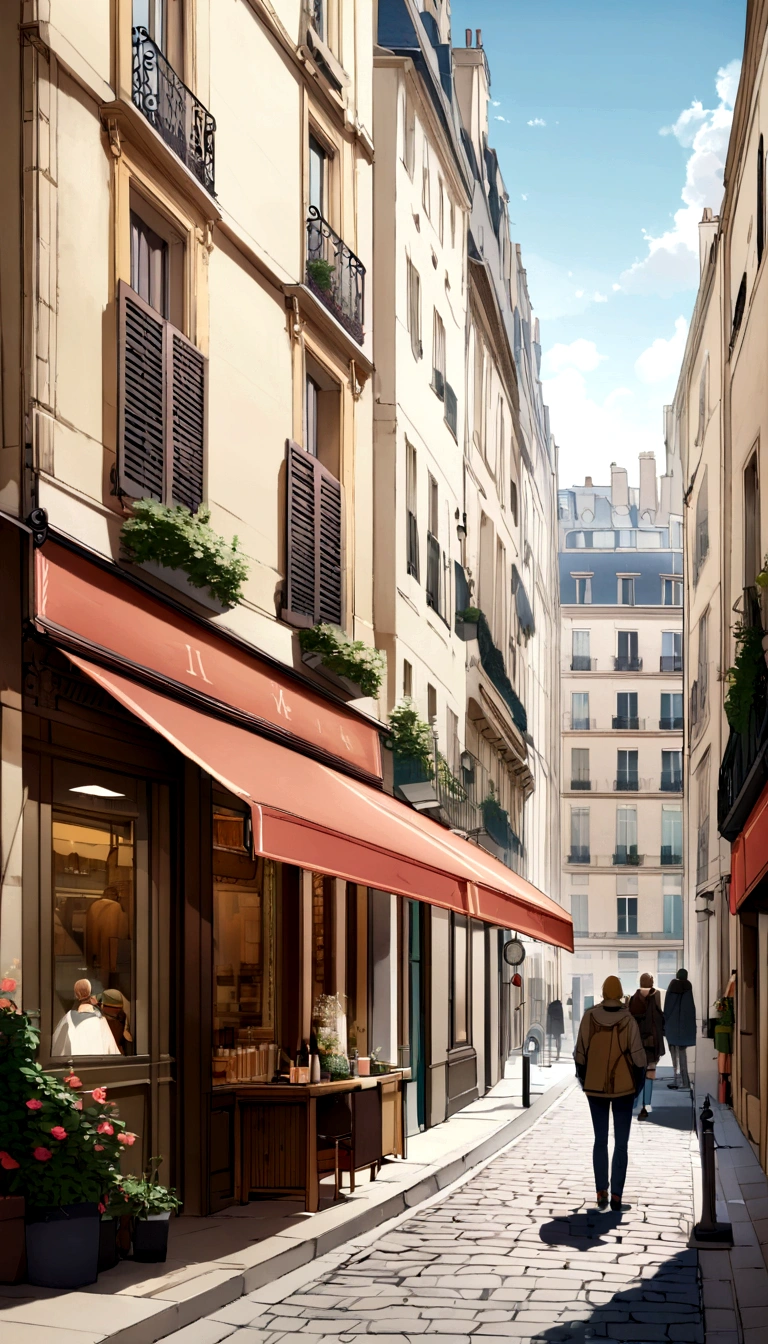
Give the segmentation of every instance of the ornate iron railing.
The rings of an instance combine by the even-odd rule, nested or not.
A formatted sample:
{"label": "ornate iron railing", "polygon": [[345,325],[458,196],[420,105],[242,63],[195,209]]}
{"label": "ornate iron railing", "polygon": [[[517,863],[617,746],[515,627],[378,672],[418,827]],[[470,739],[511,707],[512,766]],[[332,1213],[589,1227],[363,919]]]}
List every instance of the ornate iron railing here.
{"label": "ornate iron railing", "polygon": [[133,31],[133,69],[132,92],[133,102],[166,143],[189,169],[210,194],[214,196],[214,138],[216,127],[215,119],[181,80],[144,27],[135,27]]}
{"label": "ornate iron railing", "polygon": [[365,267],[324,218],[316,207],[310,205],[307,224],[306,284],[360,345],[363,341],[364,295]]}
{"label": "ornate iron railing", "polygon": [[660,660],[660,671],[669,673],[678,672],[682,672],[683,666],[682,654],[674,654],[672,655],[661,655]]}
{"label": "ornate iron railing", "polygon": [[496,647],[485,615],[481,610],[478,622],[478,636],[481,664],[491,682],[509,708],[514,722],[521,732],[525,733],[528,727],[526,710],[513,688],[507,675],[502,653]]}
{"label": "ornate iron railing", "polygon": [[643,659],[637,656],[625,655],[619,655],[614,657],[614,669],[617,671],[627,671],[634,672],[641,671],[643,666]]}

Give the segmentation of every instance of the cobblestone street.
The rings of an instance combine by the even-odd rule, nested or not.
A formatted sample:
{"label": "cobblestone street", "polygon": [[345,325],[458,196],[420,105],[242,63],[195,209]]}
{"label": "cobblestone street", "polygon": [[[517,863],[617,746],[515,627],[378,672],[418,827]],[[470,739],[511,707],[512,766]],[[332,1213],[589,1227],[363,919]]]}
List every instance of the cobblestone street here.
{"label": "cobblestone street", "polygon": [[599,1213],[592,1207],[591,1130],[586,1102],[577,1088],[569,1092],[514,1145],[444,1197],[380,1233],[347,1247],[319,1274],[320,1262],[306,1272],[306,1282],[279,1301],[280,1281],[241,1300],[174,1336],[176,1344],[214,1344],[228,1336],[247,1344],[291,1344],[318,1335],[349,1344],[360,1334],[385,1335],[399,1344],[438,1333],[446,1344],[468,1344],[470,1337],[493,1341],[579,1341],[594,1338],[610,1341],[704,1341],[696,1251],[686,1249],[693,1215],[688,1106],[657,1084],[659,1102],[645,1126],[633,1122],[625,1199],[633,1206],[622,1216]]}

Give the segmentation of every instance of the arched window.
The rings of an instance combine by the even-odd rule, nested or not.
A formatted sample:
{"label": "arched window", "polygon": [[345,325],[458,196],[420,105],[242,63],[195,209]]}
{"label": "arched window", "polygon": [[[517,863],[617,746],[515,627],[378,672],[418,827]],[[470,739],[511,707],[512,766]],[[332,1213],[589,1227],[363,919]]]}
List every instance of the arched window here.
{"label": "arched window", "polygon": [[765,237],[765,169],[764,140],[762,134],[759,139],[757,169],[757,255],[758,267],[761,262],[764,249]]}

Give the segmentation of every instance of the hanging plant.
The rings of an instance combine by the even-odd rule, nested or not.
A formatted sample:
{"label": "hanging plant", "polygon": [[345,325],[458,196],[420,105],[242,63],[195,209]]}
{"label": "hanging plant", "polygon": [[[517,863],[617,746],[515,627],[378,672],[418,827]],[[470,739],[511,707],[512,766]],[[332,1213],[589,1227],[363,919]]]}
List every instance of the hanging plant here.
{"label": "hanging plant", "polygon": [[729,687],[725,700],[724,708],[729,725],[735,732],[744,733],[748,730],[750,713],[756,697],[759,683],[764,680],[765,666],[762,642],[763,632],[759,626],[741,624],[735,628],[736,654],[733,666],[728,671],[726,679]]}
{"label": "hanging plant", "polygon": [[392,709],[389,716],[388,732],[385,738],[385,744],[397,757],[418,761],[423,765],[428,777],[432,778],[434,771],[433,736],[430,726],[421,717],[412,699],[406,698]]}
{"label": "hanging plant", "polygon": [[299,641],[303,652],[318,654],[324,666],[337,675],[345,678],[359,686],[363,695],[376,698],[382,685],[385,667],[385,657],[382,652],[360,640],[352,641],[337,627],[328,623],[321,623],[300,632]]}
{"label": "hanging plant", "polygon": [[173,569],[180,569],[186,573],[192,586],[202,589],[208,588],[213,597],[226,606],[236,605],[242,599],[242,586],[248,574],[248,566],[239,549],[239,539],[235,536],[229,543],[210,526],[210,509],[202,505],[195,516],[184,506],[167,506],[152,500],[144,499],[133,502],[132,516],[123,523],[121,539],[128,558],[136,563],[152,562]]}

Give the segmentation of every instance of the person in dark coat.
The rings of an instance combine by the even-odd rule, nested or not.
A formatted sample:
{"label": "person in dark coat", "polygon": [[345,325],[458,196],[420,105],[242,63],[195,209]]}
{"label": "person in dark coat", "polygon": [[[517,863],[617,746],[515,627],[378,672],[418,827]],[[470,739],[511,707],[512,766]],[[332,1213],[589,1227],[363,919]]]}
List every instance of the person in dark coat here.
{"label": "person in dark coat", "polygon": [[560,1060],[561,1039],[564,1034],[564,1014],[561,1000],[554,1000],[548,1005],[546,1029],[547,1035],[555,1038],[556,1052],[556,1061]]}
{"label": "person in dark coat", "polygon": [[664,1015],[662,1010],[660,992],[655,989],[653,975],[644,972],[640,978],[640,987],[629,1002],[629,1011],[637,1022],[647,1061],[645,1080],[642,1092],[642,1107],[637,1120],[645,1121],[652,1108],[651,1101],[658,1060],[665,1054],[664,1037]]}
{"label": "person in dark coat", "polygon": [[675,1090],[682,1088],[689,1089],[690,1085],[687,1058],[687,1048],[696,1044],[696,1010],[692,990],[687,971],[681,967],[667,989],[664,1004],[665,1035],[669,1044],[674,1070],[674,1080],[666,1086]]}

